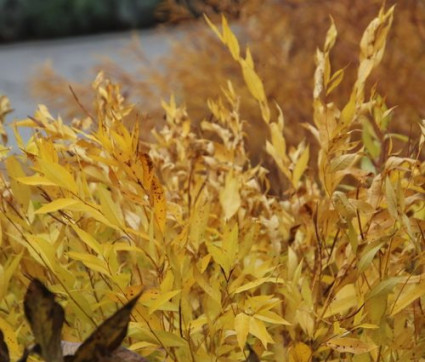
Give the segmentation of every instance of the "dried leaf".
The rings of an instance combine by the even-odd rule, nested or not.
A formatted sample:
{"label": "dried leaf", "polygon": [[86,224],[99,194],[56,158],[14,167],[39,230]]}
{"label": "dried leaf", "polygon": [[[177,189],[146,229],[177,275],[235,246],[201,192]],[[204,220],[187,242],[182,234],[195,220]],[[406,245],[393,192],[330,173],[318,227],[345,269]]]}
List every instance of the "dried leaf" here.
{"label": "dried leaf", "polygon": [[347,353],[360,354],[369,352],[377,348],[376,344],[365,342],[357,338],[343,337],[341,338],[332,338],[325,344],[332,349],[341,353]]}
{"label": "dried leaf", "polygon": [[74,355],[66,358],[66,362],[100,362],[104,359],[110,357],[112,353],[120,346],[127,333],[128,325],[130,321],[131,312],[141,294],[139,294],[106,320],[88,337],[78,349]]}
{"label": "dried leaf", "polygon": [[33,279],[30,284],[25,295],[24,306],[25,315],[29,323],[35,339],[36,344],[40,346],[40,354],[46,362],[63,362],[61,342],[61,333],[64,320],[64,309],[54,300],[55,296],[37,279]]}

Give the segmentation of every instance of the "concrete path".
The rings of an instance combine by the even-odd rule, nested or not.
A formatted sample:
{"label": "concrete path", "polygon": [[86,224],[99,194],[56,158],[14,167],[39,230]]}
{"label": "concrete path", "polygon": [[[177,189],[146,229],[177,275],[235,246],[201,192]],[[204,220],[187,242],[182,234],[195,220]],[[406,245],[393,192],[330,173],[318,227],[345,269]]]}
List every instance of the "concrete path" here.
{"label": "concrete path", "polygon": [[[120,50],[130,43],[132,32],[121,33],[98,35],[45,41],[27,42],[8,45],[0,45],[0,93],[8,96],[15,111],[9,115],[7,122],[32,115],[37,105],[35,100],[31,98],[29,90],[29,81],[39,66],[49,60],[51,61],[54,69],[60,74],[71,80],[81,80],[86,78],[93,79],[93,72],[89,71],[94,65],[99,64],[101,58],[106,57],[119,62],[129,70],[136,69],[136,64],[121,54]],[[169,51],[170,39],[181,36],[185,31],[171,28],[159,31],[152,29],[137,32],[146,56],[151,60]]]}

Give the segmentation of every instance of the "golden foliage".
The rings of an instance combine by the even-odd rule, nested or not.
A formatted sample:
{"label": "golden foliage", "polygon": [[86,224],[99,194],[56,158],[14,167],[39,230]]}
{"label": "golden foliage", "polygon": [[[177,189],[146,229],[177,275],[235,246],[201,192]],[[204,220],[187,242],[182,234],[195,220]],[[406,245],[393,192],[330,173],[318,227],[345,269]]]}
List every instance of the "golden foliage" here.
{"label": "golden foliage", "polygon": [[[0,301],[0,325],[7,340],[26,341],[28,330],[19,307],[26,274],[45,280],[53,291],[61,296],[66,313],[75,329],[65,328],[67,340],[80,340],[110,312],[143,289],[129,328],[128,346],[153,360],[273,360],[306,361],[313,360],[394,361],[424,358],[425,318],[422,307],[424,295],[424,163],[420,157],[423,145],[425,125],[421,123],[421,133],[411,137],[411,151],[405,158],[394,141],[399,135],[388,133],[388,122],[402,122],[404,118],[386,107],[376,87],[368,87],[372,70],[380,68],[394,15],[394,7],[387,7],[368,23],[360,40],[360,53],[353,83],[347,85],[333,59],[337,46],[338,19],[331,20],[323,45],[315,52],[315,69],[291,67],[291,73],[313,80],[313,100],[312,122],[306,123],[308,112],[298,118],[296,132],[303,123],[315,145],[288,136],[292,130],[281,109],[269,96],[271,77],[262,78],[261,56],[240,44],[224,17],[220,26],[209,23],[222,46],[209,42],[213,49],[225,49],[240,80],[222,82],[203,71],[205,63],[199,65],[208,87],[221,94],[206,101],[209,117],[196,118],[172,97],[161,105],[166,114],[163,127],[153,132],[153,141],[142,145],[138,121],[130,130],[124,124],[135,108],[121,95],[120,86],[100,74],[94,82],[94,107],[69,125],[51,116],[42,105],[32,118],[17,122],[15,127],[32,127],[35,132],[26,144],[19,140],[20,154],[5,157],[6,173],[2,175],[1,220],[2,239]],[[256,138],[271,158],[285,192],[273,195],[269,191],[275,181],[264,166],[253,164],[246,143],[244,105],[251,109],[265,136]],[[191,93],[190,101],[202,93]],[[300,109],[295,98],[294,112]],[[273,80],[282,82],[275,73]]]}
{"label": "golden foliage", "polygon": [[[378,11],[382,0],[365,1],[361,0],[323,1],[299,0],[284,1],[264,0],[246,0],[242,1],[219,2],[234,19],[232,24],[243,44],[249,44],[256,66],[256,70],[263,81],[265,94],[269,102],[276,102],[281,106],[286,119],[285,134],[291,145],[297,145],[304,137],[312,141],[311,136],[300,127],[301,123],[310,121],[313,115],[311,85],[315,68],[314,55],[326,33],[330,14],[336,24],[342,40],[336,44],[331,58],[334,69],[341,69],[332,81],[334,86],[345,78],[336,93],[331,86],[326,97],[332,96],[332,100],[341,108],[351,92],[351,85],[357,77],[359,46],[362,32]],[[249,90],[232,57],[209,30],[197,26],[186,30],[187,34],[182,40],[175,40],[172,51],[155,62],[155,68],[147,60],[139,43],[132,44],[132,55],[140,65],[140,72],[130,73],[118,64],[110,63],[101,66],[110,78],[121,84],[126,95],[137,104],[137,114],[151,114],[145,117],[145,127],[159,126],[162,110],[155,99],[168,97],[172,90],[178,99],[185,102],[188,114],[195,120],[209,117],[211,113],[205,102],[208,98],[216,99],[220,94],[220,88],[225,87],[229,78],[241,98],[240,112],[242,119],[247,121],[248,146],[251,158],[255,163],[266,160],[264,146],[268,131],[262,125],[261,114],[254,99],[247,97]],[[417,121],[424,117],[423,96],[423,85],[425,78],[425,57],[421,50],[425,37],[425,7],[423,3],[415,0],[398,1],[397,10],[389,37],[389,44],[380,67],[374,70],[369,79],[369,85],[377,84],[376,88],[381,97],[377,101],[398,106],[393,113],[401,121],[392,123],[390,131],[402,133],[408,137],[418,132]],[[41,100],[73,115],[80,114],[80,109],[68,91],[68,81],[48,68],[37,77],[34,88]],[[92,103],[86,85],[73,85],[85,105]],[[173,16],[179,16],[175,6],[183,9],[177,0],[168,0],[163,4]],[[208,11],[216,1],[187,1]],[[311,141],[313,154],[319,151]],[[211,81],[220,86],[210,87]],[[267,163],[268,168],[272,168],[274,163]],[[210,11],[216,21],[218,16]],[[387,1],[389,5],[397,2]],[[134,118],[130,117],[130,125]]]}

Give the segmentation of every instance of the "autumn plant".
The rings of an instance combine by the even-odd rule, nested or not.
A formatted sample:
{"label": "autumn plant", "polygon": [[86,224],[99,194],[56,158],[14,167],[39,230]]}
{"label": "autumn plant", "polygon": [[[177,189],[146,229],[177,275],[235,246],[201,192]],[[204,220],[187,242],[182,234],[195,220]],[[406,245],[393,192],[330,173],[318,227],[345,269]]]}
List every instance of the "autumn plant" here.
{"label": "autumn plant", "polygon": [[[242,45],[248,44],[259,75],[264,85],[266,98],[270,104],[278,102],[286,119],[284,133],[289,146],[295,146],[304,139],[308,140],[313,154],[320,150],[311,133],[299,125],[313,119],[311,84],[315,70],[314,53],[322,45],[331,15],[343,41],[336,42],[332,56],[332,63],[335,69],[344,69],[344,80],[330,98],[341,110],[351,93],[351,87],[357,77],[358,47],[363,31],[379,10],[383,0],[326,0],[322,1],[302,0],[277,1],[273,0],[163,0],[160,10],[169,14],[170,22],[177,18],[187,19],[193,9],[196,14],[206,11],[213,22],[221,21],[214,9],[225,11]],[[179,104],[184,104],[196,128],[202,119],[211,115],[205,99],[220,97],[221,88],[230,80],[240,96],[239,114],[246,122],[244,129],[248,136],[246,140],[248,152],[253,163],[263,162],[274,178],[272,185],[273,192],[283,192],[286,188],[278,178],[274,163],[263,149],[268,135],[256,102],[250,95],[244,79],[231,55],[213,33],[202,24],[186,23],[181,25],[183,35],[172,39],[169,52],[154,59],[146,55],[143,38],[132,42],[119,54],[134,61],[137,66],[130,70],[118,62],[104,62],[94,67],[93,78],[99,69],[104,70],[107,77],[120,84],[123,94],[135,105],[133,111],[124,121],[131,127],[135,120],[142,118],[146,128],[163,127],[162,112],[158,98],[167,99],[173,91]],[[425,2],[413,0],[400,1],[386,0],[387,5],[397,4],[397,10],[388,37],[389,41],[382,62],[368,78],[369,86],[375,85],[383,108],[386,103],[396,107],[391,113],[398,121],[389,123],[389,132],[400,134],[393,141],[406,157],[411,153],[408,137],[419,132],[418,122],[425,116],[423,85],[425,78],[425,57],[422,51],[425,35]],[[38,72],[33,85],[34,93],[40,101],[64,115],[82,117],[83,113],[68,89],[70,83],[85,107],[90,111],[93,97],[88,83],[77,83],[55,71],[55,63]],[[277,117],[276,107],[271,107],[272,116]],[[142,136],[150,142],[149,131]],[[217,86],[211,86],[212,79]],[[202,15],[198,21],[203,22]]]}
{"label": "autumn plant", "polygon": [[[20,305],[27,274],[44,281],[61,300],[70,325],[64,325],[63,340],[82,341],[98,323],[143,290],[133,309],[126,346],[152,361],[256,360],[322,361],[329,360],[374,361],[420,360],[425,357],[423,254],[425,215],[423,189],[425,164],[420,157],[425,139],[425,124],[420,123],[418,136],[411,135],[408,157],[403,154],[396,140],[405,138],[388,131],[390,123],[399,120],[376,86],[370,87],[367,80],[382,61],[394,15],[394,7],[382,8],[366,28],[361,39],[357,71],[344,103],[332,101],[344,83],[345,68],[336,69],[331,58],[337,42],[337,28],[332,19],[323,44],[315,53],[312,120],[300,124],[310,132],[312,142],[289,143],[284,134],[287,122],[279,103],[270,101],[252,52],[241,45],[223,16],[220,28],[207,18],[210,28],[228,52],[241,76],[247,93],[228,80],[218,97],[205,99],[210,116],[193,120],[185,107],[172,96],[161,104],[165,115],[164,126],[153,131],[150,143],[143,138],[144,126],[136,117],[130,129],[125,122],[135,109],[122,94],[119,86],[100,73],[93,84],[94,106],[88,109],[75,89],[71,92],[83,115],[69,122],[53,117],[45,106],[40,106],[33,116],[13,124],[19,151],[16,155],[2,147],[1,210],[2,249],[1,259],[0,324],[12,357],[18,355],[20,345],[28,343],[29,331]],[[265,133],[264,151],[274,163],[273,179],[264,164],[253,163],[247,147],[246,124],[240,108],[245,101],[254,106]],[[28,142],[21,140],[19,130],[25,126],[35,130]],[[279,182],[283,192],[272,192],[274,182]]]}

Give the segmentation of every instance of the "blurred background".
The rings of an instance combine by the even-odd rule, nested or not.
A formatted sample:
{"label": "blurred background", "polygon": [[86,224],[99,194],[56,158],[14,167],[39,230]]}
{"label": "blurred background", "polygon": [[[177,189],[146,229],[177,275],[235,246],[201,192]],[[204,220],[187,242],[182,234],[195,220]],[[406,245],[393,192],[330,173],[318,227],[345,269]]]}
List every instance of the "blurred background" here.
{"label": "blurred background", "polygon": [[139,28],[152,26],[155,22],[154,12],[161,0],[37,0],[0,0],[0,42],[7,42],[31,39],[50,38],[114,31],[132,28]]}
{"label": "blurred background", "polygon": [[[90,110],[93,95],[90,84],[100,69],[111,79],[119,83],[126,98],[136,106],[127,120],[130,124],[136,120],[148,130],[161,125],[163,114],[160,101],[174,93],[178,102],[184,104],[195,125],[211,115],[205,100],[220,96],[222,87],[230,80],[241,97],[240,112],[246,123],[248,144],[255,162],[263,160],[266,136],[257,103],[250,97],[238,65],[204,21],[202,14],[206,13],[213,22],[219,23],[223,12],[237,34],[243,50],[248,43],[258,72],[262,79],[270,105],[276,102],[281,106],[286,119],[285,134],[294,145],[304,138],[311,142],[314,151],[314,141],[300,124],[312,121],[312,92],[316,48],[322,48],[332,15],[338,31],[338,39],[331,54],[332,70],[344,69],[344,79],[337,91],[326,99],[342,108],[348,100],[357,72],[360,40],[365,29],[381,8],[383,0],[73,0],[0,0],[0,92],[9,96],[14,110],[9,119],[25,117],[34,112],[37,103],[46,104],[55,116],[59,114],[69,121],[74,117],[84,117],[84,113],[69,89],[70,85],[86,109]],[[390,124],[391,131],[404,134],[405,151],[409,152],[409,137],[419,131],[417,121],[425,118],[424,88],[425,80],[425,0],[386,0],[386,8],[397,5],[383,60],[368,81],[367,89],[374,90],[365,96],[386,104],[388,108],[395,107]]]}
{"label": "blurred background", "polygon": [[236,8],[243,0],[158,0],[10,0],[0,0],[0,43],[34,39],[41,39],[109,32],[150,27],[160,22],[174,23],[199,17],[205,12],[213,11],[217,12],[226,11],[231,7]]}

